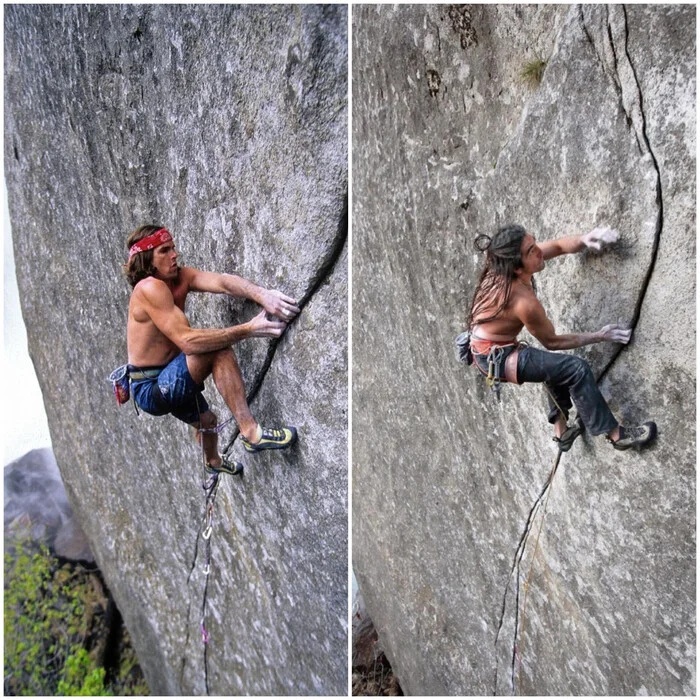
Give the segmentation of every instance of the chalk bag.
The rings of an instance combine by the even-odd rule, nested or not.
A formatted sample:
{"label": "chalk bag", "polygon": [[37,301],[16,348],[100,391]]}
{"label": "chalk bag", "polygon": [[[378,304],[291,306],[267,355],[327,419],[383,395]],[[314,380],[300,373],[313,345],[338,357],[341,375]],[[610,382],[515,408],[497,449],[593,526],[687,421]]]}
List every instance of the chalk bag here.
{"label": "chalk bag", "polygon": [[110,374],[109,379],[112,383],[114,392],[118,405],[122,405],[129,401],[130,395],[130,389],[128,365],[122,365]]}

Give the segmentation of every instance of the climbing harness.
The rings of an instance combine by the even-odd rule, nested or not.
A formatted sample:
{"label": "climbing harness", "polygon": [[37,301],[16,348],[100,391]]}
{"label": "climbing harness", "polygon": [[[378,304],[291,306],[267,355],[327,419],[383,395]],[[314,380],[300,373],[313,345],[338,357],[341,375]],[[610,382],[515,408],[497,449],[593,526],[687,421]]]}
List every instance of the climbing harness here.
{"label": "climbing harness", "polygon": [[[125,364],[114,370],[108,377],[108,381],[111,381],[116,400],[119,406],[123,405],[129,401],[131,392],[131,384],[133,380],[139,380],[149,378],[156,378],[160,373],[161,369],[140,369],[129,364]],[[135,399],[133,404],[137,415],[140,415],[139,409]]]}
{"label": "climbing harness", "polygon": [[486,385],[493,391],[497,401],[500,402],[500,391],[501,387],[500,366],[501,360],[504,353],[504,348],[500,346],[492,346],[487,357],[488,365],[488,371],[486,377]]}
{"label": "climbing harness", "polygon": [[[521,346],[525,346],[525,343],[514,342],[504,345],[490,344],[488,348],[488,353],[475,353],[481,355],[486,354],[488,365],[488,371],[484,371],[477,361],[474,363],[477,367],[486,377],[487,386],[492,390],[497,401],[500,402],[501,381],[518,384],[517,377],[517,366],[520,348]],[[506,358],[504,365],[504,376],[501,375],[501,362],[507,348],[513,348]]]}
{"label": "climbing harness", "polygon": [[[494,394],[497,401],[500,401],[501,382],[517,383],[517,364],[520,347],[526,344],[513,339],[501,338],[494,340],[483,338],[478,335],[471,329],[458,335],[455,339],[455,350],[457,359],[469,365],[475,364],[480,371],[485,374],[487,384]],[[474,355],[487,356],[488,371],[484,371],[480,365],[474,360]],[[506,358],[504,365],[504,376],[501,376],[501,361],[506,348],[513,348]]]}

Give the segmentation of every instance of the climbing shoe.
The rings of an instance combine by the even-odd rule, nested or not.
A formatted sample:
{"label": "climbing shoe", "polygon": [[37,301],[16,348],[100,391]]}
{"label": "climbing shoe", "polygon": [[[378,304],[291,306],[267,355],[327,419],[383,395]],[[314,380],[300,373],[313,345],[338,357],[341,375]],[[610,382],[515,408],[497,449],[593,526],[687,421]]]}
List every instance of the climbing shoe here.
{"label": "climbing shoe", "polygon": [[243,475],[244,467],[241,462],[231,461],[225,456],[222,459],[222,464],[218,467],[214,467],[207,463],[206,468],[206,472],[209,474],[218,474]]}
{"label": "climbing shoe", "polygon": [[297,440],[297,430],[293,427],[286,427],[279,429],[262,428],[262,436],[259,442],[255,443],[249,442],[245,437],[241,436],[241,440],[245,449],[249,452],[253,453],[269,449],[283,449],[292,445]]}
{"label": "climbing shoe", "polygon": [[576,439],[578,437],[584,432],[584,427],[580,418],[577,418],[573,426],[569,427],[559,438],[555,437],[553,439],[558,445],[558,447],[561,452],[568,452]]}
{"label": "climbing shoe", "polygon": [[619,429],[620,435],[618,440],[614,441],[608,437],[606,438],[616,450],[626,450],[632,448],[640,449],[654,439],[657,433],[657,427],[654,421],[649,421],[639,426],[626,427],[621,425]]}

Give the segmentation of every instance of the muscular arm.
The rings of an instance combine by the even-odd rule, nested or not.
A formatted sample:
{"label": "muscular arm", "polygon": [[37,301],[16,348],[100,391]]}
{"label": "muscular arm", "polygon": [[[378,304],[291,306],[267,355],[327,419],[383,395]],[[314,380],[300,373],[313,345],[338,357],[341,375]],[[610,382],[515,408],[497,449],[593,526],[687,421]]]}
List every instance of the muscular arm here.
{"label": "muscular arm", "polygon": [[600,331],[587,333],[557,334],[552,323],[548,318],[540,302],[534,295],[519,299],[514,306],[514,313],[524,324],[529,332],[540,341],[547,350],[566,350],[606,341],[619,342],[625,344],[629,342],[631,331],[622,329],[615,325],[604,326]]}
{"label": "muscular arm", "polygon": [[290,320],[298,314],[300,310],[296,305],[296,301],[276,290],[269,290],[258,286],[248,280],[236,275],[207,272],[200,271],[193,268],[184,268],[183,272],[189,277],[189,290],[196,292],[204,292],[226,294],[230,296],[249,299],[261,306],[270,314],[277,316],[286,320]]}
{"label": "muscular arm", "polygon": [[586,248],[581,236],[573,236],[545,242],[538,245],[542,251],[545,260],[567,254],[571,254],[580,252]]}
{"label": "muscular arm", "polygon": [[166,284],[159,280],[149,279],[138,291],[141,307],[160,331],[186,354],[200,354],[222,349],[249,337],[278,337],[284,329],[285,323],[278,321],[266,321],[263,312],[249,322],[223,329],[192,329],[185,315],[175,303],[172,294]]}
{"label": "muscular arm", "polygon": [[602,227],[598,227],[587,233],[580,236],[567,237],[556,240],[545,242],[539,246],[542,251],[545,260],[562,255],[576,253],[580,252],[587,248],[595,251],[599,251],[606,245],[616,242],[620,235],[614,230],[602,225]]}
{"label": "muscular arm", "polygon": [[193,268],[183,268],[183,272],[189,276],[189,290],[196,292],[205,292],[219,294],[225,294],[235,297],[249,299],[261,305],[261,300],[264,289],[245,279],[236,275],[201,271]]}

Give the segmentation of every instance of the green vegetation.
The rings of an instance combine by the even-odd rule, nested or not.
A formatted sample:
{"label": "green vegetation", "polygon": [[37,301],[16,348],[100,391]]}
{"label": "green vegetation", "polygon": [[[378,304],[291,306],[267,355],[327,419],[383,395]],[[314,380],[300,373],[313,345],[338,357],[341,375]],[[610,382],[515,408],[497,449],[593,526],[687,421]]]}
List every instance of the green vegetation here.
{"label": "green vegetation", "polygon": [[99,635],[103,631],[101,649],[105,649],[104,592],[100,585],[95,585],[96,575],[79,565],[60,564],[44,546],[26,540],[15,543],[13,551],[6,551],[4,562],[4,659],[5,666],[4,689],[6,695],[145,695],[149,694],[131,647],[121,645],[118,676],[107,684],[105,670],[97,663]]}
{"label": "green vegetation", "polygon": [[547,61],[538,57],[533,60],[525,64],[520,74],[521,79],[531,88],[534,89],[540,85],[544,71],[547,65]]}

